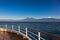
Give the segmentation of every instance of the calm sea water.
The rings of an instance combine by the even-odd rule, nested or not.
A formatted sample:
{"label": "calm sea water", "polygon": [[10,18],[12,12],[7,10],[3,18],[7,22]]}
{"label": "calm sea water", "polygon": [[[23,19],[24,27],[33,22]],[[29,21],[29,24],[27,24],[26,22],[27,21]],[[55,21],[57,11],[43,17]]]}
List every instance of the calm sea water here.
{"label": "calm sea water", "polygon": [[[46,32],[54,34],[58,36],[60,36],[60,22],[0,22],[0,25],[6,25],[4,24],[12,25],[16,25],[14,26],[20,25],[22,29],[22,26],[24,28],[25,27],[29,27],[33,28]],[[4,27],[2,26],[0,26],[0,27]],[[10,28],[10,26],[7,27]],[[16,26],[16,28],[17,28],[17,27]]]}

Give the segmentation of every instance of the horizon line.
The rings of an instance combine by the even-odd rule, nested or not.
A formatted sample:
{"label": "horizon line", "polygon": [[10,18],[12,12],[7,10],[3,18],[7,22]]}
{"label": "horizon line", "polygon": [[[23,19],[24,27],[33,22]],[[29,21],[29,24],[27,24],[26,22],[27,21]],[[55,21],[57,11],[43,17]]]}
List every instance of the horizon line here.
{"label": "horizon line", "polygon": [[49,17],[37,18],[31,17],[27,17],[25,18],[0,18],[1,19],[10,19],[14,20],[23,19],[29,18],[40,19],[47,18],[51,18],[60,19],[60,16],[59,18],[53,17]]}

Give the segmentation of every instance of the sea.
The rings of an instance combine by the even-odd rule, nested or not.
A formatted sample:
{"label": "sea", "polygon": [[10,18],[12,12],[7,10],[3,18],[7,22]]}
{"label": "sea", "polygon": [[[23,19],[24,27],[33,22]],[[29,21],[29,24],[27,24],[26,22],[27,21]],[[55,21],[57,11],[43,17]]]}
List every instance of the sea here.
{"label": "sea", "polygon": [[[14,25],[14,27],[16,27],[15,30],[17,30],[18,25],[20,25],[21,28],[29,27],[29,28],[33,28],[45,32],[56,35],[56,36],[60,36],[60,22],[0,22],[0,27],[3,27],[4,28],[4,26],[7,24],[8,27],[8,29],[10,28],[10,30],[12,25]],[[47,40],[53,40],[53,39],[51,39],[46,37]],[[56,40],[54,39],[54,40]],[[42,37],[43,37],[43,36]]]}

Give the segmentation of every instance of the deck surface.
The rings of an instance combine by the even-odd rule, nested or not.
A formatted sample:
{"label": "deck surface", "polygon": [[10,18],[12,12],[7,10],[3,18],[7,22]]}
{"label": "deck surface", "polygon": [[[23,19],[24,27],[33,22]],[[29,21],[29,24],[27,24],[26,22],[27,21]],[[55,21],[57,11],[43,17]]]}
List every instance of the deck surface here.
{"label": "deck surface", "polygon": [[20,34],[14,33],[15,32],[5,31],[1,31],[0,29],[0,40],[27,40],[29,39],[25,38]]}

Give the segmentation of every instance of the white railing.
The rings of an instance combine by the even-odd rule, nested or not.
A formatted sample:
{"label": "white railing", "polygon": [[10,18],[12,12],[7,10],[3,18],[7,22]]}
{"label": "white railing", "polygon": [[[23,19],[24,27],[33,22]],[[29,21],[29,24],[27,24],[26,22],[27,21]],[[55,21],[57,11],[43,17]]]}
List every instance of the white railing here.
{"label": "white railing", "polygon": [[38,40],[40,40],[40,32],[38,32]]}
{"label": "white railing", "polygon": [[26,38],[28,34],[27,35],[28,31],[27,33],[27,27],[26,30]]}
{"label": "white railing", "polygon": [[[30,31],[28,31],[28,28],[26,27],[25,29],[22,29],[22,32],[24,32],[27,38],[28,36],[29,35],[30,37],[32,37],[31,39],[33,40],[33,39],[35,39],[35,40],[40,40],[41,38],[42,40],[46,40],[44,38],[40,37],[40,32],[38,32],[38,35]],[[18,27],[18,32],[21,32],[21,28],[20,25],[17,26]],[[5,29],[8,29],[8,25],[6,24],[6,25],[0,25],[0,26],[4,26],[5,27]],[[14,30],[15,27],[14,27],[14,25],[11,25],[11,27],[12,29],[9,30]],[[38,37],[38,39],[35,38],[35,37],[31,36],[34,35]],[[28,34],[28,32],[31,33],[31,34]],[[23,30],[25,30],[25,31],[23,31]],[[34,38],[32,39],[32,38]],[[31,34],[32,34],[32,35]]]}
{"label": "white railing", "polygon": [[[33,31],[30,31],[29,28],[27,27],[24,29],[24,28],[22,28],[20,25],[17,25],[19,34],[21,32],[21,33],[25,33],[26,37],[28,37],[31,38],[33,40],[34,39],[34,40],[41,40],[42,39],[42,40],[47,40],[41,37],[41,34],[40,31],[37,31],[38,34],[35,33],[33,32],[34,31],[34,28]],[[6,24],[6,25],[0,25],[0,28],[3,28],[1,26],[4,26],[5,29],[8,29],[8,26],[10,26]],[[8,30],[15,30],[16,31],[16,30],[14,29],[15,27],[14,25],[11,25],[11,29]],[[36,36],[35,38],[34,36]],[[59,37],[57,37],[58,39]],[[47,34],[50,35],[50,34]],[[31,33],[29,34],[29,33]],[[33,35],[35,35],[33,36]],[[36,31],[35,31],[36,32]],[[46,34],[46,33],[45,34]],[[52,36],[53,36],[53,35]],[[37,37],[37,38],[36,38]]]}

